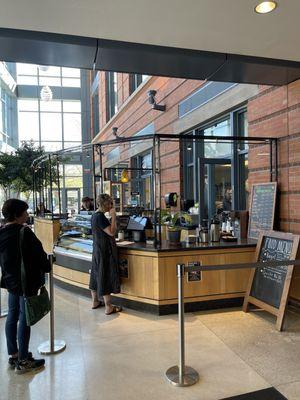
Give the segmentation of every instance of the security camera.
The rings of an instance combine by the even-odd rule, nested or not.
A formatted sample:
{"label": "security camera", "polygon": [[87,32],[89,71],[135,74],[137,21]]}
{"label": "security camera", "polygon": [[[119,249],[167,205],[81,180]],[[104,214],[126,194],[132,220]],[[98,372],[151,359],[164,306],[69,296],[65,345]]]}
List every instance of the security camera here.
{"label": "security camera", "polygon": [[154,103],[155,105],[155,96],[157,92],[156,90],[149,90],[148,93],[148,99],[149,103],[153,105]]}
{"label": "security camera", "polygon": [[118,127],[112,127],[112,132],[115,137],[117,138],[120,136],[117,135]]}
{"label": "security camera", "polygon": [[155,90],[149,90],[148,93],[148,100],[151,105],[152,105],[152,109],[160,111],[164,111],[166,110],[166,106],[164,105],[160,105],[156,104],[155,98],[157,91]]}

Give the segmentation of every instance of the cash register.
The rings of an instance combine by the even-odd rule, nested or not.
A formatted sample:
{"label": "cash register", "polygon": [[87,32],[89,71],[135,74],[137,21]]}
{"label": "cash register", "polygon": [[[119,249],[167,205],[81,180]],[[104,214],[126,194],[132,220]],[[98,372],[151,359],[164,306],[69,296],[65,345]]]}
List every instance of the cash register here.
{"label": "cash register", "polygon": [[146,239],[145,229],[152,229],[152,224],[149,218],[145,216],[130,216],[127,226],[126,230],[128,231],[131,236],[133,241],[136,242],[144,242]]}

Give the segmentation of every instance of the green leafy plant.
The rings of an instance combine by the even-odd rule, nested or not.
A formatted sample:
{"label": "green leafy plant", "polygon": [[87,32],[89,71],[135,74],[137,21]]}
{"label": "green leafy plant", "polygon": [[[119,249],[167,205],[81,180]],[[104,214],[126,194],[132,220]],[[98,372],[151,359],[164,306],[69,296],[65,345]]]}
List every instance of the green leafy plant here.
{"label": "green leafy plant", "polygon": [[187,213],[181,211],[173,213],[166,210],[164,210],[165,212],[161,219],[161,223],[165,224],[167,226],[170,231],[175,231],[180,229],[180,226],[183,222],[187,225],[192,224],[192,220],[191,216]]}
{"label": "green leafy plant", "polygon": [[15,163],[15,158],[14,154],[2,153],[0,153],[0,186],[2,189],[4,193],[5,199],[9,199],[7,198],[10,197],[10,192],[13,188],[13,183],[16,178],[17,178],[18,174],[18,168],[16,164]]}
{"label": "green leafy plant", "polygon": [[[33,175],[32,162],[39,157],[46,154],[42,147],[35,147],[34,142],[30,141],[31,142],[22,142],[21,146],[13,153],[9,154],[5,153],[0,153],[0,185],[4,192],[6,199],[9,197],[12,190],[16,193],[16,197],[20,197],[20,193],[25,193],[27,202],[33,189]],[[45,161],[44,165],[46,172],[41,180],[39,178],[39,185],[49,184],[50,178],[49,161]],[[52,180],[55,180],[56,176],[56,169],[54,165],[54,161],[51,161],[51,166]],[[37,185],[38,190],[41,188]]]}

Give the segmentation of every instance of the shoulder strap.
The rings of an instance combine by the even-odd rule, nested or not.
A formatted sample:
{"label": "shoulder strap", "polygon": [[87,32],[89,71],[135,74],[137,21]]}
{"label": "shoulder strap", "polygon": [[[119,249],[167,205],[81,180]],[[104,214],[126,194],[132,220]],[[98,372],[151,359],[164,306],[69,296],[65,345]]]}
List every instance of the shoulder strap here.
{"label": "shoulder strap", "polygon": [[20,230],[20,237],[19,242],[21,261],[21,283],[23,295],[25,295],[26,285],[26,274],[24,262],[23,255],[23,244],[25,227],[22,227]]}

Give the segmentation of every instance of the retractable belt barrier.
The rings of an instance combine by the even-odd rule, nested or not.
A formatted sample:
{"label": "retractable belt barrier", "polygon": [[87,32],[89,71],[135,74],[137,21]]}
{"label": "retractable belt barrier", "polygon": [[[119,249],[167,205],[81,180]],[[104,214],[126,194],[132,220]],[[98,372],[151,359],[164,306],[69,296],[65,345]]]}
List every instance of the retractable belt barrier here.
{"label": "retractable belt barrier", "polygon": [[44,342],[38,347],[38,351],[42,354],[48,355],[58,353],[63,351],[66,347],[65,341],[61,340],[55,340],[54,317],[54,300],[53,267],[53,262],[54,258],[53,254],[48,254],[48,258],[51,265],[51,270],[49,274],[49,291],[51,307],[50,315],[49,336],[50,336],[49,341]]}
{"label": "retractable belt barrier", "polygon": [[241,263],[222,265],[211,265],[189,266],[185,266],[185,264],[177,264],[178,298],[178,322],[179,336],[178,334],[179,342],[179,364],[171,367],[165,373],[168,381],[173,385],[178,387],[191,386],[199,381],[199,375],[197,371],[191,367],[187,366],[185,363],[185,337],[184,314],[184,297],[183,280],[186,272],[209,271],[243,269],[268,267],[291,266],[300,266],[300,260],[285,260],[283,261],[272,261],[248,263]]}

